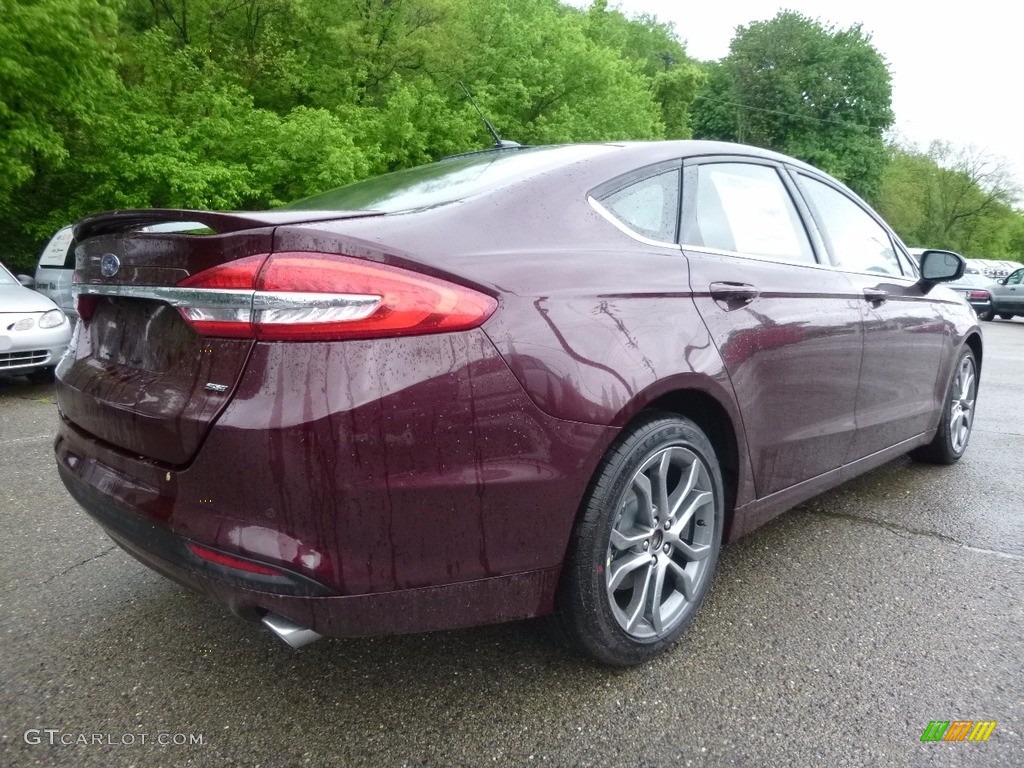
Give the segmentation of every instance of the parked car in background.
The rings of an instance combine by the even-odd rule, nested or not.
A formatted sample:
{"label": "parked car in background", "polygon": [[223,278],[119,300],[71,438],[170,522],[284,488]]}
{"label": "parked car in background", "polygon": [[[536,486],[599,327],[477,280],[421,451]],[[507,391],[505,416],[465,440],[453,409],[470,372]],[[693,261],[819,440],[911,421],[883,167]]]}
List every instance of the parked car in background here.
{"label": "parked car in background", "polygon": [[979,319],[987,321],[992,320],[994,315],[992,300],[992,289],[997,282],[973,269],[973,273],[965,273],[961,278],[947,284],[949,288],[962,295],[974,309]]}
{"label": "parked car in background", "polygon": [[996,266],[993,261],[986,259],[971,259],[970,262],[977,266],[980,270],[982,274],[990,278],[995,279],[996,275]]}
{"label": "parked car in background", "polygon": [[55,233],[41,253],[35,273],[33,286],[35,290],[45,295],[61,308],[73,324],[77,319],[77,310],[72,291],[72,284],[75,262],[73,228],[69,225],[60,229]]}
{"label": "parked car in background", "polygon": [[64,314],[50,299],[26,287],[0,264],[0,375],[23,375],[35,382],[52,381],[54,368],[67,349],[71,335],[71,326]]}
{"label": "parked car in background", "polygon": [[1023,266],[1021,263],[1015,261],[1003,260],[999,262],[1000,266],[1001,276],[1007,276]]}
{"label": "parked car in background", "polygon": [[1018,315],[1024,316],[1024,267],[1020,267],[1008,276],[1000,279],[990,288],[992,307],[993,312],[1002,319],[1008,320]]}
{"label": "parked car in background", "polygon": [[[939,464],[958,461],[970,438],[983,349],[977,318],[961,298],[940,284],[962,276],[965,261],[954,252],[924,251],[918,269],[897,237],[865,203],[833,178],[793,158],[738,144],[682,141],[494,149],[377,177],[263,213],[144,210],[98,214],[75,224],[80,320],[72,350],[58,368],[59,433],[54,447],[59,473],[70,493],[129,554],[300,646],[322,635],[384,634],[450,628],[555,613],[562,632],[574,645],[607,664],[637,664],[669,648],[690,624],[712,581],[722,541],[735,539],[796,504],[904,453]],[[144,229],[181,221],[200,224],[206,234]]]}

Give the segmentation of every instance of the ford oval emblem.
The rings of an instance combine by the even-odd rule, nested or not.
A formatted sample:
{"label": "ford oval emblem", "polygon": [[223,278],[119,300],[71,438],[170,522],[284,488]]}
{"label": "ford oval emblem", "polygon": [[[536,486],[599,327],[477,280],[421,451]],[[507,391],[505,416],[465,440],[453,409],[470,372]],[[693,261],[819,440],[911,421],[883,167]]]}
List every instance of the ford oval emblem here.
{"label": "ford oval emblem", "polygon": [[117,256],[112,253],[106,253],[101,258],[100,267],[100,271],[103,277],[113,277],[118,271],[120,267],[120,261]]}

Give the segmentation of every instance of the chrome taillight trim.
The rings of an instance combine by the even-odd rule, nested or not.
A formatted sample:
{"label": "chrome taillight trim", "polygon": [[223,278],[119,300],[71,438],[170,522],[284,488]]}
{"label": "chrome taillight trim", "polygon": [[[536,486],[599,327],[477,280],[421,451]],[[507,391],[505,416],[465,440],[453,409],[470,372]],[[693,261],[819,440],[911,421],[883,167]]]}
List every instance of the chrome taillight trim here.
{"label": "chrome taillight trim", "polygon": [[382,296],[368,294],[345,294],[302,292],[264,291],[163,286],[84,284],[76,285],[76,294],[156,300],[175,307],[220,310],[247,310],[251,312],[322,309],[349,309],[348,319],[361,319],[370,315],[380,304]]}
{"label": "chrome taillight trim", "polygon": [[369,315],[379,306],[382,296],[370,294],[336,294],[301,292],[276,292],[256,291],[253,295],[253,309],[257,311],[294,309],[322,309],[345,308],[367,310],[361,317]]}
{"label": "chrome taillight trim", "polygon": [[252,309],[254,290],[196,288],[173,286],[153,286],[110,284],[90,284],[80,283],[75,286],[74,293],[78,295],[91,295],[140,299],[158,300],[176,307],[194,307],[236,309]]}

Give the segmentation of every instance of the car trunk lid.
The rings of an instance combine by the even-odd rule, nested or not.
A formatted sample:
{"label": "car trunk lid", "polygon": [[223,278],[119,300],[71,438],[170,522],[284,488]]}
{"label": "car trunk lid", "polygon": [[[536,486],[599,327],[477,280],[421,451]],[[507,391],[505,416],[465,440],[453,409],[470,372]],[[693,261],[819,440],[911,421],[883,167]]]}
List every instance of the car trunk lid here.
{"label": "car trunk lid", "polygon": [[186,464],[199,448],[211,424],[231,398],[254,342],[246,338],[212,338],[201,336],[182,317],[177,308],[187,304],[187,293],[174,287],[198,272],[241,259],[266,259],[272,251],[274,231],[278,224],[375,215],[369,212],[320,212],[300,211],[235,214],[167,210],[117,212],[83,219],[75,228],[77,247],[76,287],[84,314],[70,351],[58,369],[57,403],[64,417],[97,438],[127,452],[171,465]]}

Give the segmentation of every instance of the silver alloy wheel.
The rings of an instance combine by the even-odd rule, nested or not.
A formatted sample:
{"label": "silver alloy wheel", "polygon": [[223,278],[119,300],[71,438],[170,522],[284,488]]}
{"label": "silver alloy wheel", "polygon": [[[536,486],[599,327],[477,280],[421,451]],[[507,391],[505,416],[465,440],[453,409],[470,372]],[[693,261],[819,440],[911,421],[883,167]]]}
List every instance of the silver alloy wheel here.
{"label": "silver alloy wheel", "polygon": [[634,475],[619,504],[607,551],[605,574],[607,594],[612,613],[620,627],[631,637],[644,640],[664,636],[673,630],[686,615],[686,609],[700,592],[700,585],[711,574],[708,561],[715,539],[715,501],[711,477],[706,466],[694,452],[681,446],[669,446],[650,456]]}
{"label": "silver alloy wheel", "polygon": [[961,453],[966,446],[972,426],[977,387],[974,359],[968,355],[962,359],[951,389],[950,412],[950,438],[952,450],[957,454]]}

